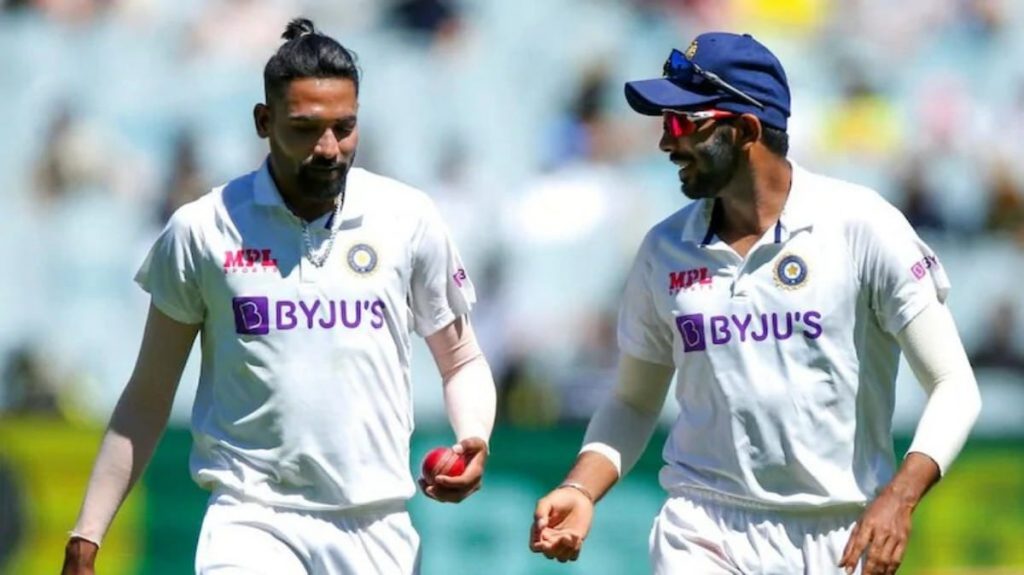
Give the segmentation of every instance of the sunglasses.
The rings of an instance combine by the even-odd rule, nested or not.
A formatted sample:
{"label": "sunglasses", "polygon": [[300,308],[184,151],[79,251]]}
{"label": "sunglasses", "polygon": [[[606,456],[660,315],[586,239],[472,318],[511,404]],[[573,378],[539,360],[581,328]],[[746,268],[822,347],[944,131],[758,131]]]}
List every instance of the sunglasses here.
{"label": "sunglasses", "polygon": [[743,91],[722,80],[717,74],[703,69],[677,49],[673,49],[663,68],[663,76],[673,80],[680,80],[687,83],[696,84],[703,80],[708,82],[717,88],[756,106],[763,109],[764,104]]}
{"label": "sunglasses", "polygon": [[686,112],[671,110],[662,110],[664,131],[674,138],[679,138],[693,134],[697,129],[697,123],[710,119],[721,119],[738,115],[732,112],[717,110],[711,110],[691,112]]}

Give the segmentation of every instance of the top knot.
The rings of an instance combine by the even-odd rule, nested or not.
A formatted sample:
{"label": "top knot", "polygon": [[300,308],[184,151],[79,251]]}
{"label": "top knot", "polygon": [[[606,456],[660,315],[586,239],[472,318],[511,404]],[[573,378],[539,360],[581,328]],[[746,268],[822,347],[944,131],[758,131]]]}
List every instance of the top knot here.
{"label": "top knot", "polygon": [[306,18],[296,18],[290,22],[282,36],[285,40],[289,41],[308,35],[317,33],[314,23],[310,20]]}

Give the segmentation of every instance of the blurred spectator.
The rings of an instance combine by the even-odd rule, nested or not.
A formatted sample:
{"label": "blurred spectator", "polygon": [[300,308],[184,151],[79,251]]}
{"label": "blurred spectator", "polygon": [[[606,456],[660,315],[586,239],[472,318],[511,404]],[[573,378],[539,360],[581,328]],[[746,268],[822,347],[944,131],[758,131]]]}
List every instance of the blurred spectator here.
{"label": "blurred spectator", "polygon": [[0,457],[0,573],[7,573],[5,567],[24,537],[24,533],[27,523],[23,506],[27,496],[19,487],[15,473],[10,464]]}
{"label": "blurred spectator", "polygon": [[457,4],[451,0],[399,0],[391,9],[391,20],[412,37],[435,41],[441,41],[452,38],[458,34],[461,22]]}
{"label": "blurred spectator", "polygon": [[262,54],[275,50],[281,41],[280,36],[282,27],[293,17],[290,7],[282,3],[268,0],[217,0],[203,8],[199,18],[192,26],[189,49],[193,57],[202,60],[221,58],[241,62],[262,63]]}
{"label": "blurred spectator", "polygon": [[617,342],[617,308],[604,308],[585,318],[579,332],[581,336],[578,348],[573,355],[573,359],[565,369],[565,373],[557,383],[561,397],[562,408],[559,419],[568,422],[587,422],[613,387],[616,377],[619,353]]}
{"label": "blurred spectator", "polygon": [[827,153],[837,156],[852,156],[861,161],[881,161],[897,152],[901,141],[898,117],[892,99],[877,89],[873,79],[869,78],[866,72],[853,63],[840,63],[836,67],[844,72],[840,79],[844,84],[842,98],[828,113],[822,128],[822,147]]}
{"label": "blurred spectator", "polygon": [[47,131],[42,154],[37,164],[35,178],[37,192],[44,205],[60,200],[82,187],[107,185],[111,182],[112,176],[105,154],[103,138],[97,129],[81,120],[68,105],[59,107]]}
{"label": "blurred spectator", "polygon": [[913,160],[906,171],[900,183],[902,198],[902,211],[912,226],[917,230],[924,230],[938,232],[946,231],[947,225],[936,205],[935,196],[928,187],[925,179],[921,160]]}
{"label": "blurred spectator", "polygon": [[495,380],[498,394],[496,423],[518,427],[534,428],[539,427],[549,427],[557,422],[561,408],[558,397],[554,392],[551,383],[539,375],[544,371],[525,354],[514,354],[509,357],[502,371],[495,373]]}
{"label": "blurred spectator", "polygon": [[163,226],[174,212],[181,206],[198,198],[210,190],[210,186],[201,169],[196,140],[193,133],[184,131],[178,135],[173,152],[171,170],[163,191],[163,197],[158,216],[158,225]]}
{"label": "blurred spectator", "polygon": [[990,173],[990,179],[988,183],[988,208],[986,222],[986,230],[992,233],[1008,234],[1019,239],[1024,239],[1024,201],[1019,184],[1009,166],[1003,162],[997,162]]}
{"label": "blurred spectator", "polygon": [[1015,333],[1018,327],[1018,308],[1011,299],[1004,297],[996,302],[987,324],[989,328],[985,333],[985,338],[975,347],[971,357],[971,363],[976,369],[985,368],[1005,369],[1024,377],[1024,353],[1015,340]]}
{"label": "blurred spectator", "polygon": [[0,7],[4,11],[12,12],[32,8],[33,0],[4,0],[0,3]]}
{"label": "blurred spectator", "polygon": [[57,377],[49,368],[49,364],[40,349],[28,343],[15,348],[8,354],[3,371],[0,375],[0,401],[0,413],[15,414],[59,414],[57,395],[60,387]]}

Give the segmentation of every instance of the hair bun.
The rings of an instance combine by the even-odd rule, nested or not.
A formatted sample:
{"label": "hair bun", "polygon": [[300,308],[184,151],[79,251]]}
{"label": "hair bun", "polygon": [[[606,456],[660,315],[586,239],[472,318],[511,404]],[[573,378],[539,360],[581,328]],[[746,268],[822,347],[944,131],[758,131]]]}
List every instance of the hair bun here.
{"label": "hair bun", "polygon": [[310,20],[306,18],[295,18],[287,26],[285,31],[282,35],[283,39],[290,41],[306,35],[314,34],[317,32],[314,23]]}

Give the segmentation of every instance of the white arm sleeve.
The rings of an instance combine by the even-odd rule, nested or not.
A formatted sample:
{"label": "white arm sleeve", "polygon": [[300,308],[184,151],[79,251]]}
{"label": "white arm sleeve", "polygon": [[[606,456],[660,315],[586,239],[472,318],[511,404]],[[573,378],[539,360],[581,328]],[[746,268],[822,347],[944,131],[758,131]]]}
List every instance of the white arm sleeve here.
{"label": "white arm sleeve", "polygon": [[478,344],[468,319],[462,316],[426,338],[442,378],[446,410],[457,440],[473,437],[479,437],[488,443],[493,426],[496,410],[496,392],[491,370]]}
{"label": "white arm sleeve", "polygon": [[981,409],[981,400],[976,381],[950,312],[944,305],[934,301],[909,322],[897,336],[898,342],[917,378],[929,397],[908,452],[919,452],[935,460],[943,476],[960,451]]}
{"label": "white arm sleeve", "polygon": [[668,366],[639,359],[624,353],[620,360],[619,373],[616,386],[608,398],[594,414],[587,429],[581,453],[590,451],[599,453],[610,460],[622,478],[639,459],[651,438],[671,382],[674,369]]}

